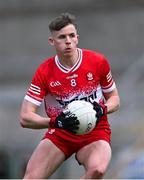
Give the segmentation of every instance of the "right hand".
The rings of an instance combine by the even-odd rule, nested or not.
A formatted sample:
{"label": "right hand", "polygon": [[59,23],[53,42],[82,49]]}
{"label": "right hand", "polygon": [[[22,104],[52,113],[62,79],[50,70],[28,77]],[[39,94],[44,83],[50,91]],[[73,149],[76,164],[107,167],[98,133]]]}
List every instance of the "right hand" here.
{"label": "right hand", "polygon": [[70,132],[74,134],[76,134],[76,131],[79,127],[79,121],[75,115],[75,114],[70,113],[70,111],[66,110],[65,110],[59,114],[56,118],[51,118],[50,123],[49,123],[51,127],[55,127],[58,128],[63,129]]}

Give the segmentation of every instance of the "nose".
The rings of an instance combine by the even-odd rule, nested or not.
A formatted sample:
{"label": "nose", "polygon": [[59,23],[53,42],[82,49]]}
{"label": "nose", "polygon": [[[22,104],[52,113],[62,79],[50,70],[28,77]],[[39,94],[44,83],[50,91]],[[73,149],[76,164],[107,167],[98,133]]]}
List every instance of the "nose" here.
{"label": "nose", "polygon": [[69,44],[71,43],[71,40],[69,36],[67,36],[66,39],[66,43]]}

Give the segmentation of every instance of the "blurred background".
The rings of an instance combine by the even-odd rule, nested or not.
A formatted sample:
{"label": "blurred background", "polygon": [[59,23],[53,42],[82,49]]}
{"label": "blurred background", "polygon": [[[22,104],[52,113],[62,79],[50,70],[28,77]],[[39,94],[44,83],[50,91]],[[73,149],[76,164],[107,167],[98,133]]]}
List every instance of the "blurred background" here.
{"label": "blurred background", "polygon": [[[144,0],[55,0],[51,1],[45,0],[0,0],[0,178],[15,179],[22,178],[27,162],[35,148],[43,136],[43,133],[47,130],[33,130],[21,128],[19,122],[19,115],[20,107],[30,82],[33,74],[40,63],[45,59],[55,53],[48,43],[48,35],[49,37],[48,25],[51,19],[63,12],[69,12],[76,15],[79,26],[79,30],[80,38],[79,47],[95,50],[104,54],[108,58],[112,68],[113,76],[117,84],[121,99],[121,107],[119,111],[109,116],[109,120],[112,130],[112,145],[113,157],[105,177],[110,179],[127,178],[144,178],[144,143],[143,139],[144,133],[144,120],[143,116],[144,108],[144,20]],[[83,167],[80,167],[73,156],[68,160],[55,172],[51,178],[65,179],[75,179],[80,177],[84,171]],[[45,113],[41,107],[40,113]]]}

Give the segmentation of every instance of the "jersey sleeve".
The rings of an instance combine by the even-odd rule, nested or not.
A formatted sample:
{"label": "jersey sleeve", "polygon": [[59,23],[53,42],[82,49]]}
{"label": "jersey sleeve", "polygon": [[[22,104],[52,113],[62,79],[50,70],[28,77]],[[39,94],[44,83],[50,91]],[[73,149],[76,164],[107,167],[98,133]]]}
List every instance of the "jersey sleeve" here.
{"label": "jersey sleeve", "polygon": [[41,69],[42,68],[38,68],[33,77],[29,88],[24,98],[25,99],[35,104],[35,105],[40,106],[46,94],[45,82],[44,78],[45,78],[43,73]]}
{"label": "jersey sleeve", "polygon": [[111,71],[110,66],[107,59],[104,57],[103,58],[100,70],[101,78],[101,82],[100,80],[101,87],[103,92],[106,93],[110,92],[114,90],[116,86],[113,78],[112,75]]}

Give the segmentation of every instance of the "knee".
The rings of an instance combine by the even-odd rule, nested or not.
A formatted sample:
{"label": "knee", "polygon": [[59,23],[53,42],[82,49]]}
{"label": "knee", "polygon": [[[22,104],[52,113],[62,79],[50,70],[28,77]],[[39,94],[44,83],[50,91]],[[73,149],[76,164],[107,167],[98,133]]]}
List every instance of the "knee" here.
{"label": "knee", "polygon": [[89,168],[87,171],[87,172],[89,175],[89,177],[93,179],[94,178],[99,179],[103,177],[105,173],[106,169],[102,167],[92,167],[94,168]]}

